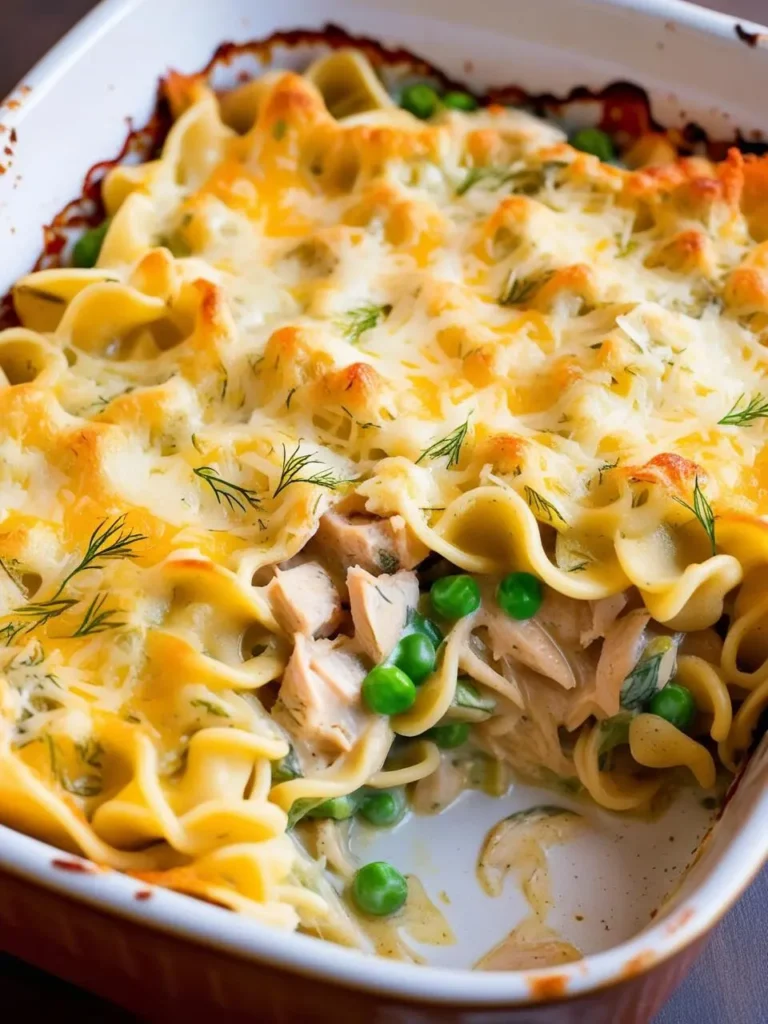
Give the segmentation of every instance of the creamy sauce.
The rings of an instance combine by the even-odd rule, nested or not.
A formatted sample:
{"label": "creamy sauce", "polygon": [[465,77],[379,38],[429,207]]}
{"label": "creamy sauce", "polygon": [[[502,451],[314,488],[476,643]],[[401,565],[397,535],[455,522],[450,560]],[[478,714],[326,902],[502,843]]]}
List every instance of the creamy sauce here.
{"label": "creamy sauce", "polygon": [[582,959],[583,955],[577,947],[559,937],[557,932],[544,924],[533,913],[514,929],[499,943],[476,962],[475,969],[489,971],[531,969],[550,966],[556,966]]}
{"label": "creamy sauce", "polygon": [[586,824],[580,815],[562,808],[544,806],[533,808],[504,819],[492,828],[487,835],[479,856],[477,866],[478,881],[488,895],[497,896],[501,894],[506,876],[512,873],[531,910],[530,914],[505,938],[479,960],[474,967],[480,970],[508,970],[550,966],[569,962],[582,958],[581,952],[546,924],[546,918],[554,903],[547,854],[549,848],[573,839]]}
{"label": "creamy sauce", "polygon": [[372,942],[378,955],[416,963],[426,963],[425,959],[413,949],[408,940],[426,945],[439,946],[455,945],[456,938],[447,920],[430,898],[420,880],[416,876],[408,875],[408,899],[400,913],[388,918],[360,918],[361,926]]}

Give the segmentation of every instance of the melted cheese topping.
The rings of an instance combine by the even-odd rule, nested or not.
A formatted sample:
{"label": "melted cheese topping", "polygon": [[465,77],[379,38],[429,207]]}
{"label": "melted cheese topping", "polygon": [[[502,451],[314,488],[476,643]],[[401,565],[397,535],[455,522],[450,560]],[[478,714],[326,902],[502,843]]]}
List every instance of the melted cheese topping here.
{"label": "melted cheese topping", "polygon": [[[560,129],[508,108],[446,113],[425,124],[393,107],[358,54],[334,94],[324,73],[273,73],[220,100],[198,80],[174,78],[168,87],[178,115],[159,160],[112,170],[103,187],[111,223],[96,268],[43,270],[21,280],[13,292],[22,327],[0,333],[0,543],[1,657],[0,806],[3,819],[93,858],[248,912],[285,928],[301,925],[356,942],[334,895],[285,833],[295,802],[348,794],[364,783],[411,782],[433,772],[440,758],[424,741],[407,769],[381,770],[393,736],[389,721],[366,713],[357,743],[333,763],[272,787],[270,765],[289,754],[287,735],[256,695],[281,677],[293,648],[255,574],[299,553],[331,506],[400,519],[409,538],[467,571],[490,574],[525,568],[567,597],[596,601],[636,587],[652,616],[673,630],[702,631],[719,620],[726,595],[765,560],[768,469],[763,397],[768,323],[768,168],[735,152],[720,166],[694,158],[634,172],[571,149]],[[733,764],[767,699],[765,666],[747,674],[736,660],[745,635],[764,659],[759,625],[744,621],[724,654],[724,677],[754,691],[728,747],[723,677],[708,668],[689,672],[705,705],[715,707],[724,760]],[[469,624],[451,634],[440,669],[420,691],[415,708],[390,723],[403,736],[420,736],[450,708],[459,667],[467,671]],[[700,764],[702,756],[640,719],[631,750],[646,765]],[[584,729],[574,759],[583,784],[606,806],[635,806],[597,769],[598,729]],[[365,95],[368,109],[337,120],[314,82],[330,97]],[[488,668],[482,680],[515,702],[521,690]]]}

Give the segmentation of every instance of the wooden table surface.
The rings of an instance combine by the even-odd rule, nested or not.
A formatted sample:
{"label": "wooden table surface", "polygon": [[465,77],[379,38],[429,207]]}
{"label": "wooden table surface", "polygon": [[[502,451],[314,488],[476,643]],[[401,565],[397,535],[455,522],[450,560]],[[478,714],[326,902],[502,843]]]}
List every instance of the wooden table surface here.
{"label": "wooden table surface", "polygon": [[[768,874],[767,870],[715,931],[712,940],[692,972],[654,1024],[766,1024],[768,1020],[768,979],[765,971],[768,949],[765,926],[768,921]],[[0,97],[6,94],[34,63],[95,4],[95,0],[0,0]],[[58,1016],[69,1010],[80,1024],[125,1024],[134,1019],[123,1011],[0,952],[0,998],[5,1009],[22,1008],[31,1020],[55,1010]],[[756,20],[768,21],[768,0],[711,0],[705,5]]]}

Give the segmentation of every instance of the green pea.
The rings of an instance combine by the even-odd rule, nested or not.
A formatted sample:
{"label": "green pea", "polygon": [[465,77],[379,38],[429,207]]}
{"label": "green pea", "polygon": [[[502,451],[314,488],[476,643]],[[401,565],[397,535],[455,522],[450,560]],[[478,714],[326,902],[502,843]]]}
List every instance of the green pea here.
{"label": "green pea", "polygon": [[692,694],[686,687],[674,682],[670,682],[654,695],[649,706],[649,711],[669,722],[681,731],[685,732],[691,724],[696,711],[696,705]]}
{"label": "green pea", "polygon": [[529,619],[535,615],[541,606],[543,598],[541,583],[534,575],[524,572],[513,572],[504,577],[498,585],[496,596],[500,608],[510,617],[517,620],[524,620]]}
{"label": "green pea", "polygon": [[400,103],[401,107],[420,119],[427,120],[437,112],[440,102],[437,92],[429,85],[425,83],[418,83],[405,88],[401,94]]}
{"label": "green pea", "polygon": [[468,112],[475,111],[478,107],[478,101],[470,94],[463,91],[449,91],[442,97],[442,102],[445,107],[456,110]]}
{"label": "green pea", "polygon": [[75,244],[72,251],[72,262],[74,267],[81,268],[91,268],[95,266],[98,260],[104,239],[110,224],[109,218],[98,226],[87,231],[81,236]]}
{"label": "green pea", "polygon": [[433,741],[440,749],[453,749],[462,745],[466,742],[469,736],[470,728],[468,722],[450,722],[445,724],[436,726],[428,730],[425,735],[429,739]]}
{"label": "green pea", "polygon": [[406,811],[406,797],[403,789],[394,789],[390,790],[370,790],[363,796],[357,813],[371,824],[380,827],[392,827],[402,820]]}
{"label": "green pea", "polygon": [[373,712],[384,715],[395,715],[407,711],[416,701],[416,687],[412,680],[400,669],[394,665],[379,665],[372,669],[365,678],[362,685],[362,696],[367,707]]}
{"label": "green pea", "polygon": [[356,813],[359,801],[355,793],[339,797],[330,798],[307,812],[306,817],[318,819],[331,819],[339,821],[349,819]]}
{"label": "green pea", "polygon": [[428,637],[436,650],[443,641],[443,634],[437,625],[430,619],[415,611],[411,613],[410,624],[414,630]]}
{"label": "green pea", "polygon": [[384,861],[377,861],[363,866],[356,872],[352,884],[352,897],[358,908],[365,913],[376,916],[388,916],[402,908],[408,896],[408,884],[406,878],[390,864]]}
{"label": "green pea", "polygon": [[605,163],[616,159],[616,153],[612,140],[605,132],[597,128],[584,128],[576,131],[569,140],[571,145],[577,149],[596,156]]}
{"label": "green pea", "polygon": [[465,574],[458,574],[441,578],[432,585],[430,593],[432,605],[438,615],[450,620],[459,619],[475,611],[479,608],[481,600],[478,584],[472,576]]}
{"label": "green pea", "polygon": [[436,652],[433,643],[424,633],[414,632],[403,637],[399,642],[395,650],[393,661],[394,665],[405,673],[416,685],[422,682],[433,672],[436,662]]}

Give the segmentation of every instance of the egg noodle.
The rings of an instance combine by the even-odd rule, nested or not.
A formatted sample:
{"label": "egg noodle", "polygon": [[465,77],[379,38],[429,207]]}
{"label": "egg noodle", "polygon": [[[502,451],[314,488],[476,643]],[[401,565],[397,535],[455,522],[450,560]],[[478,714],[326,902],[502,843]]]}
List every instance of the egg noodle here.
{"label": "egg noodle", "polygon": [[[297,821],[324,801],[368,789],[433,786],[456,762],[429,731],[447,720],[470,722],[472,755],[537,781],[564,783],[617,812],[647,807],[665,784],[685,777],[710,790],[718,763],[734,772],[747,754],[768,699],[768,461],[765,447],[768,410],[768,161],[731,151],[724,163],[673,157],[661,135],[642,140],[641,167],[626,169],[570,147],[561,128],[514,109],[443,110],[424,122],[396,105],[361,52],[340,49],[300,74],[275,71],[217,96],[200,76],[171,76],[165,85],[175,121],[157,160],[114,167],[102,184],[107,230],[95,266],[44,269],[20,279],[12,293],[20,325],[0,332],[0,821],[102,864],[205,898],[285,929],[301,928],[345,942],[359,938],[332,876],[303,846]],[[480,585],[481,606],[453,622],[437,619],[446,637],[412,707],[390,717],[372,712],[360,695],[366,673],[388,657],[416,611],[436,617],[423,590],[448,573],[467,573]],[[499,608],[495,587],[511,571],[530,573],[544,585],[537,615],[518,621]],[[648,707],[672,678],[693,696],[697,716],[685,731]]]}

